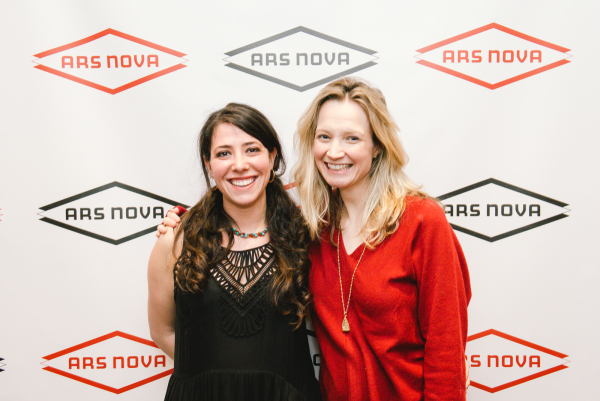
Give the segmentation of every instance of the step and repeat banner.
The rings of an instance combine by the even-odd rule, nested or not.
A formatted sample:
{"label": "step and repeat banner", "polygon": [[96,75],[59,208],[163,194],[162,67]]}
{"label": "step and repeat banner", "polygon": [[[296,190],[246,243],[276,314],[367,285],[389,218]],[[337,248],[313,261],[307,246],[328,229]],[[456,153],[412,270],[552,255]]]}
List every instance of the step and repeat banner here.
{"label": "step and repeat banner", "polygon": [[[411,160],[408,175],[444,203],[446,215],[464,248],[471,274],[473,297],[470,304],[467,357],[471,365],[470,401],[563,400],[596,400],[599,371],[600,255],[598,251],[599,145],[599,4],[594,1],[554,2],[540,1],[292,1],[41,1],[3,1],[0,16],[0,89],[0,169],[0,399],[9,401],[34,400],[162,400],[174,363],[151,341],[147,321],[147,262],[155,240],[154,229],[173,205],[194,205],[205,190],[197,156],[196,135],[208,114],[232,101],[250,104],[266,114],[282,138],[289,167],[294,164],[293,136],[298,118],[324,84],[349,74],[366,79],[384,92]],[[308,330],[316,373],[321,360],[314,332]]]}

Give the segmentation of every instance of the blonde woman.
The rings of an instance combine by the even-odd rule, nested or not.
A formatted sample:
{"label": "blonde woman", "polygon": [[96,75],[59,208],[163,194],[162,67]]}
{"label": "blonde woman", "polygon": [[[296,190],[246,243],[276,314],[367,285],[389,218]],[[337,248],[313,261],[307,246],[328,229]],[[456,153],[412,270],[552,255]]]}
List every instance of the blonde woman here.
{"label": "blonde woman", "polygon": [[314,297],[312,317],[322,353],[321,388],[325,400],[464,400],[466,371],[464,359],[467,330],[467,305],[471,295],[468,270],[461,248],[439,205],[410,181],[403,170],[408,159],[397,135],[398,129],[387,109],[384,94],[363,81],[353,78],[343,78],[328,85],[320,92],[299,121],[296,140],[298,160],[294,174],[304,216],[313,238],[309,287]]}
{"label": "blonde woman", "polygon": [[[468,373],[464,358],[467,329],[467,306],[471,295],[468,270],[461,248],[439,204],[410,181],[403,171],[408,159],[397,135],[398,129],[387,108],[383,93],[357,78],[342,78],[324,87],[299,121],[296,142],[298,160],[294,173],[304,216],[313,239],[309,288],[313,295],[312,316],[321,349],[320,386],[325,400],[380,401],[465,400]],[[164,224],[174,226],[179,219],[174,213],[170,213]]]}

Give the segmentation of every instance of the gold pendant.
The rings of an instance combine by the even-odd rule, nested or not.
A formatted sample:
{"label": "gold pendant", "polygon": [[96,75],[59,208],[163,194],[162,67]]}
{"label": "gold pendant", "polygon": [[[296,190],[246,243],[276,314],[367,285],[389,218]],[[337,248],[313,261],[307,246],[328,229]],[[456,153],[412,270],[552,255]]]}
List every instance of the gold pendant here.
{"label": "gold pendant", "polygon": [[342,323],[342,331],[345,332],[349,332],[350,330],[349,324],[347,319],[346,316],[345,316]]}

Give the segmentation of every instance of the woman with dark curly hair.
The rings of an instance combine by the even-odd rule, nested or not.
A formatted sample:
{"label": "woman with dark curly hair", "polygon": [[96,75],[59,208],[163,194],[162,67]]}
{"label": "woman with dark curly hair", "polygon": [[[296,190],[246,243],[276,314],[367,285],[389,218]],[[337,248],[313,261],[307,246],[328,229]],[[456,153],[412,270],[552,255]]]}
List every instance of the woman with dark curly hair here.
{"label": "woman with dark curly hair", "polygon": [[231,103],[210,115],[199,134],[199,153],[208,190],[201,200],[185,214],[176,233],[171,228],[159,238],[151,254],[148,273],[149,291],[149,320],[152,339],[163,351],[174,359],[175,368],[170,380],[165,400],[299,400],[319,400],[320,395],[311,360],[304,322],[310,297],[307,287],[309,261],[307,249],[311,238],[299,210],[287,194],[280,176],[286,170],[280,143],[275,131],[265,116],[253,107]]}

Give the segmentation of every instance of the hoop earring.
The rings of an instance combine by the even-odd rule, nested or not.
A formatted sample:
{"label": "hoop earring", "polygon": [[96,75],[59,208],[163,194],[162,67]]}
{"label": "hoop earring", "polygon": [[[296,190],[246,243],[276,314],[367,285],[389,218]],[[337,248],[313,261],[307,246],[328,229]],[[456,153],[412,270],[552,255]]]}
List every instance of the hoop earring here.
{"label": "hoop earring", "polygon": [[268,183],[272,183],[273,182],[275,178],[275,174],[273,168],[271,171],[272,178],[271,176],[268,182]]}

